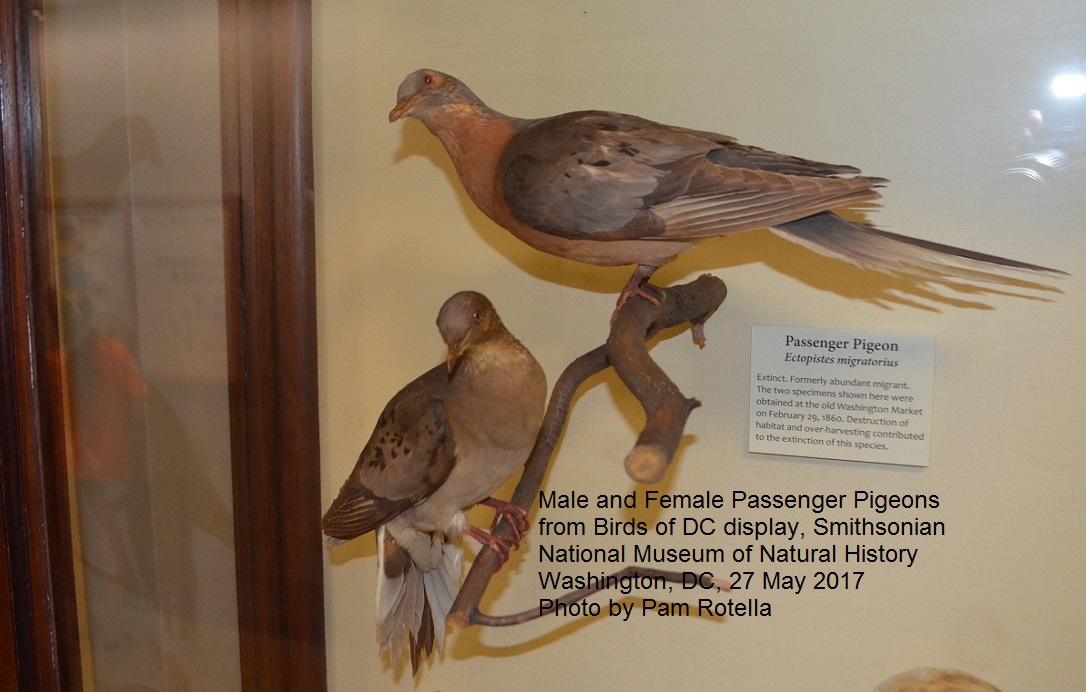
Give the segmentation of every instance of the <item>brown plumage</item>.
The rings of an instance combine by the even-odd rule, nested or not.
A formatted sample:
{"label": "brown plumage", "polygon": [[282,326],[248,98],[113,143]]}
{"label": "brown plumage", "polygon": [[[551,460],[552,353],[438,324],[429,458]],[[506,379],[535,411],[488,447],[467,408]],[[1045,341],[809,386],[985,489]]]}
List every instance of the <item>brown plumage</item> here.
{"label": "brown plumage", "polygon": [[1006,282],[998,271],[1008,269],[1063,275],[1057,270],[891,233],[841,218],[831,210],[877,199],[882,178],[861,176],[855,167],[812,161],[738,143],[733,137],[661,124],[635,116],[603,111],[578,111],[535,120],[510,117],[491,109],[457,78],[432,70],[417,70],[401,83],[389,121],[410,117],[420,120],[444,145],[469,196],[486,215],[532,247],[557,256],[598,265],[638,265],[618,301],[621,306],[659,268],[703,238],[767,227],[782,237],[822,254],[890,274],[909,274],[938,279],[951,276],[984,281]]}
{"label": "brown plumage", "polygon": [[522,467],[534,443],[543,416],[546,394],[545,374],[530,352],[506,329],[489,300],[481,294],[467,291],[454,294],[442,307],[436,323],[448,350],[448,360],[408,384],[388,402],[355,466],[321,522],[324,533],[338,543],[378,529],[379,581],[377,600],[378,638],[382,650],[390,650],[395,663],[403,647],[409,650],[413,673],[436,643],[442,646],[447,612],[459,587],[461,551],[447,540],[466,532],[507,558],[510,545],[468,524],[463,511],[481,502],[494,507],[521,532],[527,528],[523,511],[488,496]]}

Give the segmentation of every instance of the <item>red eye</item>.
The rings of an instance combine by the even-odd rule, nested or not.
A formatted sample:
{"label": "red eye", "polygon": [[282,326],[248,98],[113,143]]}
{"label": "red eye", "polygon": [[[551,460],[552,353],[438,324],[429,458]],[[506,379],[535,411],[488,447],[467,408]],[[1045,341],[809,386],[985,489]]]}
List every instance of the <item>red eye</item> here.
{"label": "red eye", "polygon": [[423,81],[425,85],[432,85],[435,80],[434,76],[430,74],[425,74],[423,77]]}

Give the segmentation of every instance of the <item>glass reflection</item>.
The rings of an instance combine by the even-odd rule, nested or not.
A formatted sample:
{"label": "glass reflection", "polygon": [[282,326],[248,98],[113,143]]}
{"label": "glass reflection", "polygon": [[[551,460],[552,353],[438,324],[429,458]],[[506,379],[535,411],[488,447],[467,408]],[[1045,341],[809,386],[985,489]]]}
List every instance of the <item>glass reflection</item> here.
{"label": "glass reflection", "polygon": [[1026,113],[1023,122],[1018,153],[1004,172],[1004,178],[1012,182],[1030,185],[1045,184],[1067,185],[1069,179],[1080,182],[1086,169],[1086,75],[1073,72],[1057,74],[1051,81],[1047,90]]}
{"label": "glass reflection", "polygon": [[69,414],[68,435],[84,683],[87,690],[240,690],[232,521],[219,120],[218,7],[215,2],[168,3],[62,1],[46,6],[44,42],[46,126],[49,140],[63,347],[53,360],[64,375]]}
{"label": "glass reflection", "polygon": [[1054,77],[1051,86],[1052,94],[1058,98],[1067,99],[1079,98],[1086,94],[1086,75],[1079,73],[1069,73],[1067,74],[1061,74]]}

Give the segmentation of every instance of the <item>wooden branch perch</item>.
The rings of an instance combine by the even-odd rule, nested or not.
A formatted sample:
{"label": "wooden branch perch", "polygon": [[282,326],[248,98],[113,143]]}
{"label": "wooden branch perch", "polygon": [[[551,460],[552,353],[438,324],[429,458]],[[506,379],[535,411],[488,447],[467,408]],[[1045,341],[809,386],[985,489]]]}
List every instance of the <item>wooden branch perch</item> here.
{"label": "wooden branch perch", "polygon": [[[554,600],[553,605],[546,609],[539,607],[504,616],[491,616],[475,611],[473,615],[473,623],[487,626],[500,627],[516,625],[532,620],[555,611],[559,606],[574,603],[602,590],[604,587],[586,588],[571,591]],[[620,580],[626,577],[640,577],[661,578],[672,583],[683,583],[683,573],[679,572],[634,566],[628,566],[611,575],[601,581]],[[727,589],[726,583],[718,581],[718,587]]]}
{"label": "wooden branch perch", "polygon": [[687,399],[648,354],[645,341],[661,329],[689,321],[695,325],[695,343],[704,346],[701,325],[726,297],[726,285],[712,275],[702,275],[692,283],[667,289],[658,307],[647,300],[633,299],[627,302],[615,320],[607,344],[609,360],[622,380],[643,406],[647,418],[645,427],[625,461],[626,470],[632,479],[640,483],[656,483],[662,478],[676,451],[689,413],[701,403],[695,399]]}
{"label": "wooden branch perch", "polygon": [[[689,412],[699,404],[696,400],[686,398],[649,356],[645,342],[659,331],[686,322],[692,322],[697,329],[724,302],[727,292],[724,282],[712,275],[702,275],[690,283],[665,289],[652,287],[662,296],[657,306],[641,298],[631,299],[617,314],[607,343],[579,357],[568,366],[555,384],[537,441],[511,499],[513,504],[529,512],[538,494],[563,427],[574,395],[584,381],[610,364],[644,407],[647,418],[645,427],[626,460],[627,473],[637,482],[657,482],[662,476],[676,451]],[[500,566],[498,555],[492,550],[481,550],[477,556],[454,602],[446,622],[456,629],[473,624],[514,624],[533,618],[518,614],[504,619],[479,613],[478,606],[491,578]],[[498,538],[512,538],[511,528],[503,519],[493,531]],[[626,568],[663,574],[661,570]]]}

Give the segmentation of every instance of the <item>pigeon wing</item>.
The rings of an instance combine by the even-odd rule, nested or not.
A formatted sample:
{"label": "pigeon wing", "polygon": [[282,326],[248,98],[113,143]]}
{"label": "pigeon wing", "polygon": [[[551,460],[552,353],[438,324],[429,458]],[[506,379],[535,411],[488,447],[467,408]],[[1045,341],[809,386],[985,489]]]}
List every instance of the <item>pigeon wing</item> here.
{"label": "pigeon wing", "polygon": [[322,529],[331,539],[348,540],[373,530],[429,496],[446,480],[455,463],[455,442],[445,411],[443,396],[448,380],[447,368],[442,364],[429,371],[403,388],[385,407],[354,468],[322,520]]}

